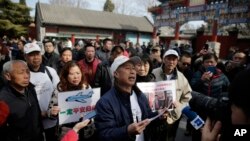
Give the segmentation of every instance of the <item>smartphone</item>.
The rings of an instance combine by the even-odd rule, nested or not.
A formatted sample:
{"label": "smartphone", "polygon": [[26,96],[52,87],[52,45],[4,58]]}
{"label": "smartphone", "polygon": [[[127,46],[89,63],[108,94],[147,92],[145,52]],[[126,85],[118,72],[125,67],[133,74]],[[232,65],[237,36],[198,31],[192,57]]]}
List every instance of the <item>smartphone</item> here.
{"label": "smartphone", "polygon": [[83,117],[83,121],[87,119],[90,119],[95,117],[96,115],[96,111],[94,110],[90,112]]}
{"label": "smartphone", "polygon": [[209,66],[209,68],[208,66],[206,70],[213,73],[214,75],[216,72],[216,67],[214,66]]}

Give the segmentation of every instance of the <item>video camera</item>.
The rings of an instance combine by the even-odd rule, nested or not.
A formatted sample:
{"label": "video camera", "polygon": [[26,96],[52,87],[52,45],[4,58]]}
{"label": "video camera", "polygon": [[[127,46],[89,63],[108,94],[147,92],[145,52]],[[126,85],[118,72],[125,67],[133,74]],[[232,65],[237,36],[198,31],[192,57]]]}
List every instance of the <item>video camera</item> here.
{"label": "video camera", "polygon": [[227,93],[223,93],[222,92],[221,97],[217,98],[210,97],[200,93],[194,91],[190,94],[192,94],[192,98],[189,102],[189,104],[192,110],[196,112],[204,119],[207,117],[209,117],[213,120],[218,120],[222,122],[223,126],[231,125],[231,112],[229,100],[228,95]]}

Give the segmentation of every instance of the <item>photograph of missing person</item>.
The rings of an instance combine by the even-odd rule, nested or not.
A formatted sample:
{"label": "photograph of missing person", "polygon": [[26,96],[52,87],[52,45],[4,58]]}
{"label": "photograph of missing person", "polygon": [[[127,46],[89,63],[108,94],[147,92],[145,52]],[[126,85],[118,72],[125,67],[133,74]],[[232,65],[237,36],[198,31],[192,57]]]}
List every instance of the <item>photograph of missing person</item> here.
{"label": "photograph of missing person", "polygon": [[172,105],[173,107],[173,96],[172,96],[173,94],[171,90],[165,90],[167,91],[154,92],[144,93],[146,96],[149,102],[149,105],[152,111],[154,111],[165,108],[166,107],[170,110],[174,109],[173,108]]}
{"label": "photograph of missing person", "polygon": [[155,95],[154,106],[155,104],[154,108],[155,106],[155,110],[157,110],[167,107],[170,111],[173,107],[172,106],[173,100],[172,91],[170,90],[166,90],[168,91],[157,92]]}

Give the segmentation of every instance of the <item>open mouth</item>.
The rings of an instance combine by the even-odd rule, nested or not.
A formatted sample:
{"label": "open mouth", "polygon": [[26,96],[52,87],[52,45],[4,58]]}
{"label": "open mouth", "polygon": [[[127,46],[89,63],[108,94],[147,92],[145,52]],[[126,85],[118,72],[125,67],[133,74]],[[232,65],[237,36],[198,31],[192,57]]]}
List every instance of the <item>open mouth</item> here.
{"label": "open mouth", "polygon": [[135,77],[129,77],[129,80],[135,80],[137,78]]}

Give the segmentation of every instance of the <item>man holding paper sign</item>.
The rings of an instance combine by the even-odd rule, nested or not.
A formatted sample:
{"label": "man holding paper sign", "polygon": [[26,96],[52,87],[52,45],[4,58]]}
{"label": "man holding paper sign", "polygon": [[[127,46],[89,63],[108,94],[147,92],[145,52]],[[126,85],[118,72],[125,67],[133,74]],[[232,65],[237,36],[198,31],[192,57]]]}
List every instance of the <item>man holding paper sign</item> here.
{"label": "man holding paper sign", "polygon": [[158,112],[152,113],[145,95],[139,90],[135,84],[136,80],[136,72],[134,64],[134,60],[129,58],[125,56],[120,56],[116,58],[111,66],[111,72],[114,77],[114,86],[105,94],[101,98],[96,105],[96,110],[97,114],[95,118],[95,123],[97,130],[99,133],[99,137],[101,141],[145,141],[149,138],[147,133],[145,129],[151,120],[149,118],[156,116]]}
{"label": "man holding paper sign", "polygon": [[169,113],[167,119],[167,125],[166,130],[164,135],[168,135],[166,137],[166,141],[174,141],[179,123],[179,118],[180,120],[182,110],[188,103],[191,98],[191,88],[187,80],[183,74],[179,71],[177,69],[177,65],[179,57],[178,53],[174,50],[172,49],[168,49],[163,56],[163,65],[160,67],[153,70],[153,74],[154,74],[156,78],[156,82],[161,81],[175,81],[175,88],[176,90],[175,95],[175,99],[173,99],[174,108]]}

